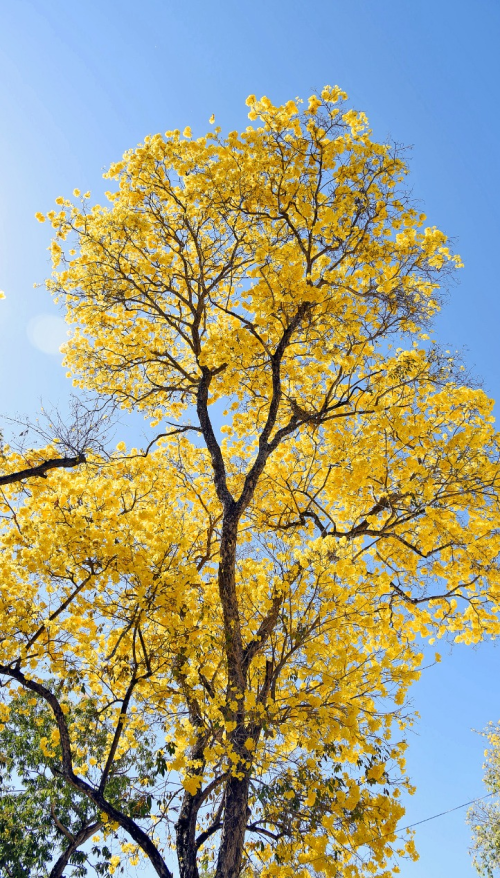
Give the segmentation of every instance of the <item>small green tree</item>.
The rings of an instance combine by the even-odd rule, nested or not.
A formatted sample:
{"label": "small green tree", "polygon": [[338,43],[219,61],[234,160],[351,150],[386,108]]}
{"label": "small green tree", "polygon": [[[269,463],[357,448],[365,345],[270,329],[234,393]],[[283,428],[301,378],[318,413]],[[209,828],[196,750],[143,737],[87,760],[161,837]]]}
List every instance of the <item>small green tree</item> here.
{"label": "small green tree", "polygon": [[483,733],[489,743],[489,749],[485,751],[486,761],[484,766],[485,770],[484,782],[488,791],[494,798],[477,802],[468,812],[467,820],[472,830],[473,844],[471,850],[474,864],[479,874],[491,878],[496,875],[500,874],[500,722],[495,724],[491,723]]}
{"label": "small green tree", "polygon": [[[64,875],[80,878],[87,875],[90,867],[98,876],[110,876],[114,871],[114,850],[120,841],[116,828],[105,820],[92,801],[69,785],[62,777],[57,729],[51,711],[42,700],[19,690],[11,699],[9,719],[0,727],[0,875],[10,878],[60,878]],[[107,731],[101,726],[97,735],[91,702],[86,698],[82,704],[72,706],[68,713],[71,724],[79,733],[78,749],[85,753],[90,744],[94,752],[103,748]],[[126,757],[114,765],[112,783],[115,798],[137,817],[144,797],[144,789],[136,792],[130,773],[130,766]],[[142,741],[140,758],[142,778],[148,778],[153,783],[157,773],[151,752]],[[91,839],[91,844],[81,849]]]}

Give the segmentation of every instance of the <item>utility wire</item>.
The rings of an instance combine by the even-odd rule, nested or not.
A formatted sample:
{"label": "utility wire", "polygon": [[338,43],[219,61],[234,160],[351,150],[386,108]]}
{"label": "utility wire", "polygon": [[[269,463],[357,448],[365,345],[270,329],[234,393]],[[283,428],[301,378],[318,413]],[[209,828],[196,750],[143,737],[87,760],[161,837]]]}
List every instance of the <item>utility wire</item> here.
{"label": "utility wire", "polygon": [[493,792],[469,801],[429,817],[406,826],[399,829],[397,834],[420,825],[457,810],[476,803],[492,796]]}
{"label": "utility wire", "polygon": [[[400,834],[407,830],[446,815],[460,809],[484,800],[496,794],[492,792],[480,797],[479,797],[449,809],[416,822],[400,828],[394,835],[398,838]],[[374,840],[382,839],[394,833],[390,832],[385,834],[373,836],[355,847],[362,847]],[[352,848],[348,850],[358,859],[363,862],[362,858],[358,855],[355,849]],[[311,863],[319,859],[323,859],[324,854],[309,861]]]}

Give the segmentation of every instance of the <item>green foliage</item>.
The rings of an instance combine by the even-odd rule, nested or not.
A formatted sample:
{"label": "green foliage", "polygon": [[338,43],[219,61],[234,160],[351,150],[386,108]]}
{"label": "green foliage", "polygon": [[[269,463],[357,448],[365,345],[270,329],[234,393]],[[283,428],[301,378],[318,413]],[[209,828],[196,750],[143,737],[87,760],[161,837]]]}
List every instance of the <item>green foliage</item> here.
{"label": "green foliage", "polygon": [[[63,873],[74,878],[84,878],[91,867],[96,874],[105,878],[113,874],[113,850],[119,837],[113,826],[103,824],[95,805],[63,779],[60,768],[61,757],[57,731],[52,713],[42,701],[23,691],[17,691],[11,696],[9,718],[0,729],[0,868],[8,878],[50,878],[55,863],[66,853],[71,872]],[[93,710],[91,701],[84,698],[81,703],[68,705],[68,719],[79,732],[77,739],[77,762],[82,763],[89,748],[95,754],[104,751],[109,731]],[[114,764],[108,787],[108,800],[117,803],[136,819],[149,814],[152,799],[147,790],[136,791],[127,760],[123,759]],[[143,777],[153,781],[158,772],[153,751],[143,741],[135,758]],[[99,841],[89,841],[84,850],[78,848],[98,833]],[[75,850],[72,838],[81,842]]]}
{"label": "green foliage", "polygon": [[467,821],[471,827],[473,839],[472,855],[474,864],[479,874],[491,878],[500,874],[500,722],[496,724],[490,724],[483,734],[491,745],[485,753],[486,758],[484,782],[489,793],[496,797],[478,802],[468,812]]}

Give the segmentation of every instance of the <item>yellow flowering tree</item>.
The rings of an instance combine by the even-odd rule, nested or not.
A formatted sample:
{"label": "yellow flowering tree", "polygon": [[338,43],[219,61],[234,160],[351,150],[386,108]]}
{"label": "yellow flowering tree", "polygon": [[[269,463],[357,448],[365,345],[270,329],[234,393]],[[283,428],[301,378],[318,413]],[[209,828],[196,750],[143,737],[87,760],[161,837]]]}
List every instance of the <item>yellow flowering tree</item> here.
{"label": "yellow flowering tree", "polygon": [[[397,853],[414,855],[411,839],[396,841],[404,774],[405,695],[419,668],[418,638],[448,636],[471,643],[498,632],[499,457],[489,399],[463,382],[459,364],[429,340],[426,330],[439,306],[439,280],[457,265],[443,233],[426,224],[404,193],[405,164],[394,148],[373,142],[364,115],[347,109],[340,89],[327,87],[304,108],[248,98],[252,124],[244,131],[193,138],[189,130],[150,137],[109,171],[108,205],[88,207],[88,193],[74,204],[60,197],[48,217],[55,229],[53,291],[74,330],[65,359],[76,386],[108,396],[125,409],[140,411],[160,432],[145,454],[120,444],[110,461],[91,454],[79,469],[4,486],[0,668],[4,680],[29,690],[52,708],[61,776],[129,839],[123,843],[124,858],[148,857],[159,876],[172,877],[167,848],[175,845],[180,878],[198,878],[200,869],[221,878],[254,875],[389,876]],[[112,780],[146,731],[157,746],[156,769],[142,777],[146,807],[113,792]],[[66,718],[75,699],[89,699],[96,725],[85,744]],[[105,746],[91,752],[101,716]],[[62,695],[43,682],[58,678]]]}

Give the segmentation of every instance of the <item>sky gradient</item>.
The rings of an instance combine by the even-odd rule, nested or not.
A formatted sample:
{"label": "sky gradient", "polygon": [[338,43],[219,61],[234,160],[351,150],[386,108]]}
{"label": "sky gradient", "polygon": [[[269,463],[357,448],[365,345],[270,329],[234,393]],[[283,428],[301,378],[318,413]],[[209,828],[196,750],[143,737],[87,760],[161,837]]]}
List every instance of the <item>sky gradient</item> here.
{"label": "sky gradient", "polygon": [[[50,269],[48,256],[49,228],[33,219],[36,212],[50,210],[57,195],[70,196],[73,188],[90,189],[98,202],[103,194],[102,170],[149,134],[190,125],[194,135],[205,133],[212,112],[224,131],[247,125],[245,99],[249,93],[266,94],[276,103],[308,94],[326,84],[342,86],[355,108],[366,112],[376,137],[408,145],[413,193],[430,221],[452,237],[466,264],[437,323],[437,338],[454,349],[464,350],[467,363],[490,395],[500,397],[498,259],[500,198],[498,170],[500,131],[498,117],[500,5],[497,0],[417,0],[313,0],[253,0],[252,4],[226,0],[141,0],[80,0],[0,0],[0,287],[8,298],[0,303],[0,412],[35,414],[41,400],[63,405],[71,391],[57,349],[62,338],[60,318],[42,284]],[[409,769],[418,790],[409,803],[405,824],[416,822],[482,794],[481,767],[484,742],[473,731],[500,717],[500,649],[486,643],[477,649],[441,647],[443,663],[427,670],[413,692],[413,703],[421,717],[410,736]],[[419,826],[416,837],[421,861],[401,864],[402,878],[471,878],[475,873],[467,852],[468,834],[463,810]]]}

